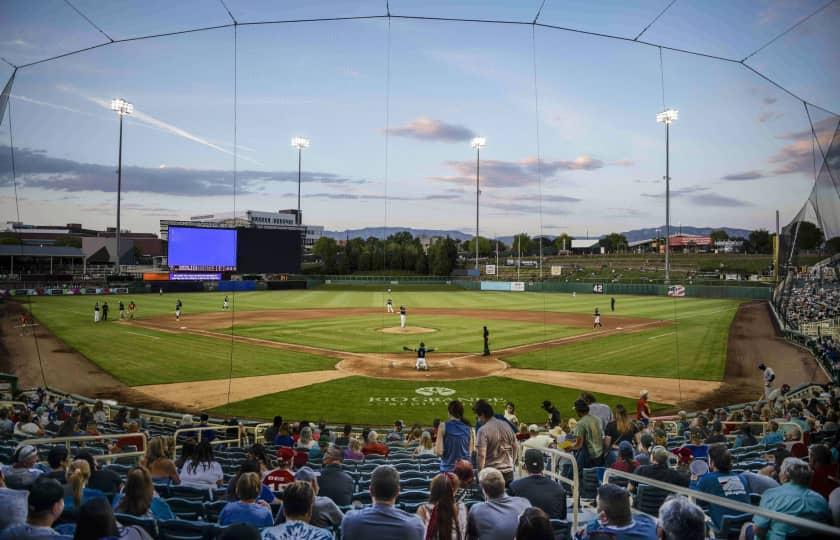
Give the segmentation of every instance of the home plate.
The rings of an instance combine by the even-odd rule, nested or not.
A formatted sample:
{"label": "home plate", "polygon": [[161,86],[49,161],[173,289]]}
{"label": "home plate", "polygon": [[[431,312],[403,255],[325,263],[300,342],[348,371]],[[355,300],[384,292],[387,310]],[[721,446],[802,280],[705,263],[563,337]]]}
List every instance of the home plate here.
{"label": "home plate", "polygon": [[616,327],[616,330],[623,330],[623,327]]}
{"label": "home plate", "polygon": [[185,326],[181,326],[180,329],[185,330],[188,328]]}

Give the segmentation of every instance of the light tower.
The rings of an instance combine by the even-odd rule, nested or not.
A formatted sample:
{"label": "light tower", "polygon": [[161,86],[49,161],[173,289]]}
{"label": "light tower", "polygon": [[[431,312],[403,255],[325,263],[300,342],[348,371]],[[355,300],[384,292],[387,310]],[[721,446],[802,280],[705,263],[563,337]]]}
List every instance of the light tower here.
{"label": "light tower", "polygon": [[471,142],[471,147],[476,150],[476,222],[475,245],[476,254],[475,265],[477,271],[479,268],[479,200],[480,192],[479,183],[480,161],[480,149],[486,145],[486,137],[474,137]]}
{"label": "light tower", "polygon": [[302,154],[302,150],[310,146],[310,140],[304,137],[296,136],[291,139],[291,145],[298,150],[298,182],[297,213],[296,220],[298,225],[302,224],[301,207],[301,176]]}
{"label": "light tower", "polygon": [[118,158],[117,201],[116,224],[115,238],[116,244],[116,261],[115,270],[118,275],[121,267],[120,260],[120,240],[121,218],[121,182],[122,160],[123,119],[124,116],[129,115],[133,113],[133,106],[134,105],[121,98],[111,100],[111,109],[119,114],[119,143]]}
{"label": "light tower", "polygon": [[665,283],[670,285],[670,186],[669,163],[669,132],[670,124],[678,119],[678,111],[674,109],[666,109],[656,115],[656,122],[665,124],[666,130],[666,172],[665,176],[666,188],[666,215],[665,256]]}

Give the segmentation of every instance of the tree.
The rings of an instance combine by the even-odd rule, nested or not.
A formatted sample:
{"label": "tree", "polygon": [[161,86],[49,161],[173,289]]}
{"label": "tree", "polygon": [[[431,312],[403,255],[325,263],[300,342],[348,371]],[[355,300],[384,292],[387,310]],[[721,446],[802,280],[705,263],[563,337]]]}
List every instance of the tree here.
{"label": "tree", "polygon": [[332,273],[336,271],[336,256],[338,252],[338,246],[336,240],[322,235],[314,244],[312,248],[312,253],[322,261],[323,267],[325,273]]}
{"label": "tree", "polygon": [[[482,236],[479,236],[479,255],[483,258],[495,253],[495,242]],[[463,242],[463,249],[469,259],[471,253],[474,259],[475,251],[475,238],[472,238]]]}
{"label": "tree", "polygon": [[627,248],[628,242],[625,236],[614,232],[609,234],[600,240],[599,243],[607,252],[615,252]]}
{"label": "tree", "polygon": [[797,241],[800,249],[807,250],[811,250],[819,248],[822,244],[825,238],[823,232],[814,223],[807,221],[803,221],[798,223]]}
{"label": "tree", "polygon": [[759,229],[750,232],[747,241],[747,248],[749,252],[760,254],[770,254],[772,251],[772,243],[770,233],[765,229]]}
{"label": "tree", "polygon": [[558,251],[571,251],[572,239],[568,234],[564,233],[555,238],[555,245]]}
{"label": "tree", "polygon": [[729,235],[725,230],[721,229],[714,229],[709,234],[710,238],[713,243],[729,240]]}
{"label": "tree", "polygon": [[826,246],[830,254],[832,255],[840,253],[840,236],[834,237],[826,241]]}
{"label": "tree", "polygon": [[530,237],[525,233],[521,233],[514,236],[511,246],[511,251],[512,255],[517,256],[521,253],[522,256],[527,256],[533,253],[533,243]]}
{"label": "tree", "polygon": [[429,264],[430,270],[433,275],[446,276],[450,275],[455,266],[458,254],[458,247],[456,242],[452,239],[448,237],[431,244],[429,251]]}

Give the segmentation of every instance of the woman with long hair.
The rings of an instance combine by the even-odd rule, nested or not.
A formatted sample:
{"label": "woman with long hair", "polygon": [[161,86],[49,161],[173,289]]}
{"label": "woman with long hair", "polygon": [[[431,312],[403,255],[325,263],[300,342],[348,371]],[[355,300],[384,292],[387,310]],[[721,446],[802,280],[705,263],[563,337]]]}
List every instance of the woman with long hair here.
{"label": "woman with long hair", "polygon": [[164,499],[157,497],[149,470],[138,466],[129,471],[126,478],[126,483],[122,492],[114,496],[113,505],[117,512],[140,517],[152,517],[156,519],[174,519],[175,517],[171,509]]}
{"label": "woman with long hair", "polygon": [[75,540],[99,540],[103,539],[136,540],[151,540],[151,536],[143,529],[138,526],[121,527],[117,522],[111,507],[106,498],[97,498],[89,501],[82,505],[79,511],[76,527],[73,538]]}
{"label": "woman with long hair", "polygon": [[214,458],[213,450],[210,442],[205,440],[198,443],[192,456],[185,461],[180,471],[180,478],[182,483],[202,487],[212,488],[221,484],[223,480],[224,474],[221,465]]}
{"label": "woman with long hair", "polygon": [[165,481],[175,484],[180,484],[180,479],[177,468],[171,458],[172,439],[169,437],[159,436],[151,438],[148,443],[148,447],[145,456],[141,459],[141,463],[150,473],[153,481]]}
{"label": "woman with long hair", "polygon": [[467,510],[464,504],[455,500],[455,493],[459,485],[458,479],[454,473],[442,473],[435,476],[432,480],[430,487],[429,501],[417,508],[417,513],[426,528],[425,540],[462,540],[467,538]]}
{"label": "woman with long hair", "polygon": [[176,467],[180,470],[183,466],[186,461],[190,459],[195,451],[196,446],[197,442],[193,439],[186,439],[182,444],[181,453],[178,458],[175,462]]}
{"label": "woman with long hair", "polygon": [[99,497],[105,497],[104,493],[95,489],[90,489],[86,487],[91,475],[91,471],[89,463],[85,460],[81,459],[77,459],[71,463],[67,471],[66,476],[67,482],[65,486],[65,509],[78,509],[85,501]]}
{"label": "woman with long hair", "polygon": [[604,444],[606,448],[617,447],[623,440],[634,444],[639,433],[638,427],[629,415],[625,406],[621,404],[617,404],[614,409],[614,420],[607,424],[604,431],[605,437]]}
{"label": "woman with long hair", "polygon": [[94,404],[93,411],[93,419],[96,424],[101,425],[108,421],[108,417],[106,412],[102,401],[98,401]]}
{"label": "woman with long hair", "polygon": [[256,443],[249,448],[247,452],[246,459],[250,461],[256,461],[259,465],[259,473],[262,480],[268,473],[272,469],[270,459],[267,454],[265,448],[262,444]]}
{"label": "woman with long hair", "polygon": [[294,447],[294,440],[291,435],[291,425],[287,422],[281,423],[281,425],[276,436],[273,441],[276,446],[281,446]]}
{"label": "woman with long hair", "polygon": [[419,439],[419,443],[413,452],[415,456],[435,455],[431,434],[427,431],[423,431]]}
{"label": "woman with long hair", "polygon": [[554,540],[555,536],[552,526],[547,514],[538,507],[532,507],[527,509],[520,515],[515,540]]}
{"label": "woman with long hair", "polygon": [[475,448],[475,436],[471,425],[464,417],[464,406],[459,400],[453,400],[448,405],[449,419],[440,425],[435,446],[435,453],[441,457],[440,472],[452,472],[457,461],[463,459],[469,460],[471,455]]}
{"label": "woman with long hair", "polygon": [[318,444],[313,440],[313,436],[311,427],[307,426],[301,429],[299,438],[295,447],[310,450]]}

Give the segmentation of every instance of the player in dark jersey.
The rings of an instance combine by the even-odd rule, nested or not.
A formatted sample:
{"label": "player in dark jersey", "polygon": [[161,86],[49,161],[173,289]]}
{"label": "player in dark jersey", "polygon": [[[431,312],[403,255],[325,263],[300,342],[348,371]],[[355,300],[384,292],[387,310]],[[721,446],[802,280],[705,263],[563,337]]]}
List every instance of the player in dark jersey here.
{"label": "player in dark jersey", "polygon": [[611,311],[614,312],[615,310],[615,304],[616,302],[614,297],[611,297]]}
{"label": "player in dark jersey", "polygon": [[400,315],[400,325],[401,329],[406,327],[407,313],[406,307],[402,304],[399,309]]}
{"label": "player in dark jersey", "polygon": [[431,348],[426,349],[424,342],[421,341],[417,349],[403,346],[404,351],[416,352],[417,356],[415,366],[416,370],[428,370],[428,365],[426,361],[426,357],[427,353],[434,352],[435,349]]}
{"label": "player in dark jersey", "polygon": [[179,322],[180,318],[182,309],[182,303],[180,299],[177,299],[175,310],[176,318]]}
{"label": "player in dark jersey", "polygon": [[483,328],[483,332],[484,348],[483,356],[489,356],[490,354],[489,343],[489,334],[490,334],[488,329],[485,325]]}

